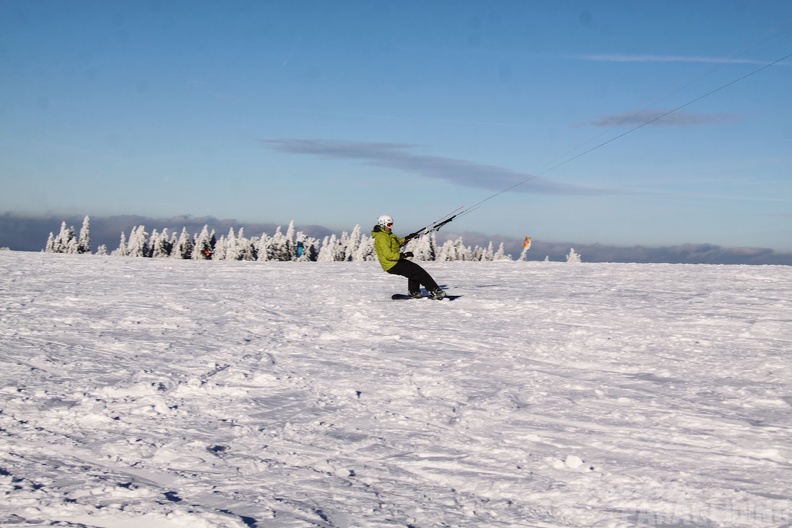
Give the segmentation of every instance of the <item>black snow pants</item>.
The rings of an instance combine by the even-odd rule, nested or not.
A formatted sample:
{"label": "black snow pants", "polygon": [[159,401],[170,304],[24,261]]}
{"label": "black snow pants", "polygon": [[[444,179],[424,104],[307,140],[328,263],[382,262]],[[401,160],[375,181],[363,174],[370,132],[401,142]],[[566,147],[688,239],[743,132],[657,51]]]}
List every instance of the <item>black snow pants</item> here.
{"label": "black snow pants", "polygon": [[408,279],[408,289],[410,293],[415,293],[420,291],[420,285],[424,285],[429,292],[439,289],[438,285],[428,272],[416,263],[402,258],[391,268],[386,272],[393,274],[403,276]]}

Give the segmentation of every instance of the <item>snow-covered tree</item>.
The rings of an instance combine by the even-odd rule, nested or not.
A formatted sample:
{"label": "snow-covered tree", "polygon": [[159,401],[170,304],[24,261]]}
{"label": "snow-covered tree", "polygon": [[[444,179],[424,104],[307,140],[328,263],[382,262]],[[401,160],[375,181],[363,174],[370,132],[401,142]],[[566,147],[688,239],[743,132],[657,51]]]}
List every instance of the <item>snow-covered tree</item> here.
{"label": "snow-covered tree", "polygon": [[148,239],[148,257],[153,257],[155,246],[158,244],[160,235],[157,229],[153,229]]}
{"label": "snow-covered tree", "polygon": [[289,223],[285,237],[285,244],[286,246],[284,254],[285,258],[283,260],[296,260],[296,243],[294,222],[293,220]]}
{"label": "snow-covered tree", "polygon": [[126,236],[124,232],[121,232],[120,238],[119,247],[110,254],[113,256],[127,256],[127,240]]}
{"label": "snow-covered tree", "polygon": [[416,260],[423,261],[434,261],[436,257],[436,237],[433,232],[430,236],[422,236],[412,241],[411,244],[414,243],[413,249],[408,249],[413,252]]}
{"label": "snow-covered tree", "polygon": [[[294,229],[294,221],[290,221],[285,235],[279,225],[272,237],[265,233],[259,237],[247,238],[242,227],[237,233],[232,226],[227,236],[216,239],[214,230],[205,225],[200,233],[192,236],[183,228],[180,236],[163,228],[162,234],[154,230],[149,239],[144,226],[135,226],[128,237],[122,232],[119,248],[111,253],[122,256],[169,257],[187,259],[245,260],[308,261],[376,261],[373,238],[357,224],[351,232],[343,231],[340,237],[333,234],[320,241]],[[511,260],[511,255],[505,255],[503,242],[495,252],[491,241],[486,248],[465,246],[462,238],[446,241],[441,247],[437,246],[436,234],[432,234],[411,240],[404,250],[414,252],[416,261],[472,261]],[[64,221],[57,236],[50,232],[45,252],[80,252],[84,247]],[[85,216],[81,239],[88,242],[89,217]],[[298,240],[303,250],[298,257]],[[211,256],[207,255],[206,250],[211,251]]]}
{"label": "snow-covered tree", "polygon": [[264,232],[259,239],[255,243],[255,249],[256,259],[259,261],[265,261],[269,260],[270,251],[270,247],[273,239]]}
{"label": "snow-covered tree", "polygon": [[494,260],[494,254],[493,243],[490,241],[486,250],[482,249],[479,253],[479,259],[477,260],[484,261],[490,261]]}
{"label": "snow-covered tree", "polygon": [[179,240],[179,236],[175,231],[171,233],[169,243],[169,257],[173,257],[176,248]]}
{"label": "snow-covered tree", "polygon": [[334,248],[333,257],[333,261],[344,261],[346,258],[346,249],[350,243],[350,235],[347,231],[343,231],[340,237],[336,239],[336,244]]}
{"label": "snow-covered tree", "polygon": [[225,235],[221,235],[219,239],[217,239],[215,244],[214,251],[212,256],[213,260],[226,260],[227,239]]}
{"label": "snow-covered tree", "polygon": [[296,260],[300,262],[309,262],[317,260],[319,253],[319,241],[315,238],[306,236],[303,232],[298,232],[296,235],[296,241],[298,249],[302,243],[302,251],[301,255],[297,256]]}
{"label": "snow-covered tree", "polygon": [[580,263],[581,261],[581,256],[575,252],[574,248],[571,248],[569,253],[566,258],[566,262],[573,263]]}
{"label": "snow-covered tree", "polygon": [[127,256],[136,257],[150,257],[148,239],[148,234],[145,230],[145,226],[141,225],[133,228],[127,245]]}
{"label": "snow-covered tree", "polygon": [[256,260],[256,256],[255,249],[249,239],[245,236],[244,229],[241,227],[237,235],[238,255],[237,260],[248,261]]}
{"label": "snow-covered tree", "polygon": [[288,240],[281,230],[281,226],[278,226],[272,238],[268,247],[268,260],[283,261],[291,260],[290,250]]}
{"label": "snow-covered tree", "polygon": [[376,256],[374,246],[374,238],[365,233],[361,235],[361,240],[353,260],[360,261],[371,261],[376,260]]}
{"label": "snow-covered tree", "polygon": [[79,239],[77,237],[73,226],[67,228],[66,221],[62,222],[60,233],[56,236],[50,232],[44,251],[48,253],[66,253],[75,254],[90,253],[89,217],[85,216]]}
{"label": "snow-covered tree", "polygon": [[185,227],[183,227],[181,234],[178,239],[171,254],[171,257],[186,259],[191,259],[193,248],[194,250],[194,244]]}
{"label": "snow-covered tree", "polygon": [[447,240],[438,248],[436,257],[436,261],[442,262],[449,261],[453,260],[453,243],[451,240]]}
{"label": "snow-covered tree", "polygon": [[495,254],[494,256],[494,260],[496,261],[501,260],[512,260],[512,259],[511,255],[509,255],[505,254],[504,242],[501,242],[498,249]]}
{"label": "snow-covered tree", "polygon": [[80,254],[90,253],[91,249],[90,228],[90,220],[88,216],[85,216],[80,232],[79,238],[77,246],[77,252]]}
{"label": "snow-covered tree", "polygon": [[335,234],[331,234],[329,237],[325,237],[321,246],[318,257],[317,256],[317,261],[328,262],[335,260],[336,248],[338,244],[337,239]]}
{"label": "snow-covered tree", "polygon": [[65,220],[62,224],[60,232],[56,240],[55,246],[58,253],[68,253],[69,242],[75,237],[73,226],[67,228]]}
{"label": "snow-covered tree", "polygon": [[55,246],[55,237],[53,232],[50,232],[49,235],[45,248],[44,252],[47,253],[56,253]]}
{"label": "snow-covered tree", "polygon": [[472,254],[472,250],[464,245],[464,243],[461,237],[460,237],[453,241],[450,240],[445,243],[441,249],[444,254],[437,260],[454,261],[458,261],[473,260]]}
{"label": "snow-covered tree", "polygon": [[209,231],[208,225],[205,225],[200,234],[196,237],[192,255],[192,258],[198,260],[207,260],[211,259],[214,251],[214,246],[213,242],[214,236],[214,230]]}
{"label": "snow-covered tree", "polygon": [[241,248],[238,240],[233,228],[230,228],[225,240],[225,253],[224,258],[227,260],[241,260]]}
{"label": "snow-covered tree", "polygon": [[71,254],[78,254],[78,241],[76,235],[69,240],[66,251],[66,253]]}
{"label": "snow-covered tree", "polygon": [[480,261],[484,260],[485,256],[485,249],[477,245],[469,252],[469,258],[466,260],[476,261]]}
{"label": "snow-covered tree", "polygon": [[63,220],[59,234],[54,238],[51,247],[48,240],[48,246],[51,250],[48,252],[59,253],[69,253],[71,247],[73,247],[74,252],[76,252],[76,242],[73,246],[71,243],[76,237],[73,227],[68,227],[65,221]]}
{"label": "snow-covered tree", "polygon": [[165,258],[170,256],[173,248],[173,244],[171,241],[171,236],[169,233],[167,228],[164,228],[162,233],[156,234],[156,230],[153,231],[150,244],[151,246],[151,256],[154,258]]}
{"label": "snow-covered tree", "polygon": [[353,227],[352,233],[347,236],[343,250],[344,254],[342,260],[347,261],[354,261],[356,254],[361,242],[361,229],[359,223]]}

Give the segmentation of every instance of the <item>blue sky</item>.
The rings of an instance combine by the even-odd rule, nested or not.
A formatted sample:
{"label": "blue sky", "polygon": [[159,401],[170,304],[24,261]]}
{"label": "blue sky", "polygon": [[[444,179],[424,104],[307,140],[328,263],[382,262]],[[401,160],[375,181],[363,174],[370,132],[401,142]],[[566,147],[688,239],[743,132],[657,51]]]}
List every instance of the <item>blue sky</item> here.
{"label": "blue sky", "polygon": [[[540,240],[619,245],[664,245],[700,243],[792,250],[792,59],[765,66],[792,53],[792,1],[656,1],[342,2],[276,1],[270,2],[1,0],[0,11],[0,213],[173,216],[186,214],[258,222],[317,224],[340,230],[372,225],[379,214],[391,214],[404,234],[459,208],[484,204],[450,224],[449,229]],[[526,179],[510,192],[493,195]]]}

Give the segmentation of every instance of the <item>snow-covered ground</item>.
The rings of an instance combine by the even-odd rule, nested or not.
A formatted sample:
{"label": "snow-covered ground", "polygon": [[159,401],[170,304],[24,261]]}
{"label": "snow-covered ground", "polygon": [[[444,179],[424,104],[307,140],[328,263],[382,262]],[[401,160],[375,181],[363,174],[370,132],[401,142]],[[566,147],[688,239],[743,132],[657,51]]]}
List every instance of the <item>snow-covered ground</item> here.
{"label": "snow-covered ground", "polygon": [[1,252],[0,262],[0,526],[221,527],[792,526],[792,267],[774,267],[520,262],[426,263],[426,268],[459,300],[390,301],[390,294],[407,290],[405,280],[384,274],[375,263],[212,262]]}

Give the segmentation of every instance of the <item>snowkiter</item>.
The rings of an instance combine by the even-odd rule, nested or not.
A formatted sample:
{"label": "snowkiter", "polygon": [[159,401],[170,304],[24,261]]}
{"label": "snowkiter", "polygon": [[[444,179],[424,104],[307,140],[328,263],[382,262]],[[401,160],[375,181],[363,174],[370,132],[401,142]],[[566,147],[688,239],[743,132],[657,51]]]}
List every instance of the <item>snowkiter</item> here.
{"label": "snowkiter", "polygon": [[379,261],[384,271],[391,274],[405,276],[408,280],[408,290],[411,298],[422,298],[420,285],[426,287],[430,298],[438,300],[445,298],[445,292],[441,290],[430,274],[417,264],[407,259],[413,256],[412,252],[401,253],[401,248],[411,239],[418,235],[414,233],[400,238],[392,232],[393,220],[389,215],[381,215],[372,231],[375,250]]}

